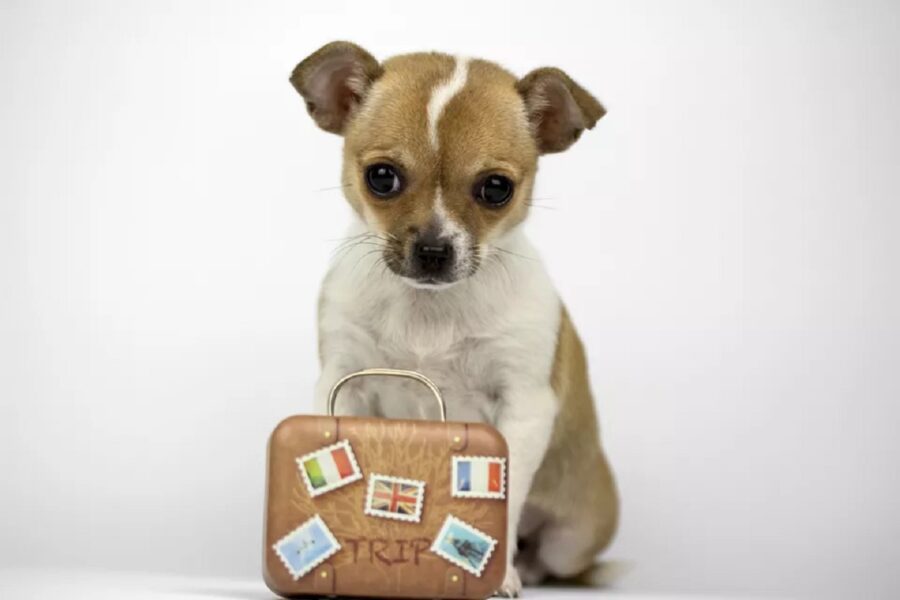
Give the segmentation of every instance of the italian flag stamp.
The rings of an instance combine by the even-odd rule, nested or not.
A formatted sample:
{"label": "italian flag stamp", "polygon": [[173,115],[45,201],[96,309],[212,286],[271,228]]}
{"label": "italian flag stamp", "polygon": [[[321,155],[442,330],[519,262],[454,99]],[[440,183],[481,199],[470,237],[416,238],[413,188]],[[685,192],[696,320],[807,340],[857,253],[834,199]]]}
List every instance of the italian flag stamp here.
{"label": "italian flag stamp", "polygon": [[362,474],[352,449],[347,439],[295,459],[310,495],[314,497],[337,489],[362,478]]}

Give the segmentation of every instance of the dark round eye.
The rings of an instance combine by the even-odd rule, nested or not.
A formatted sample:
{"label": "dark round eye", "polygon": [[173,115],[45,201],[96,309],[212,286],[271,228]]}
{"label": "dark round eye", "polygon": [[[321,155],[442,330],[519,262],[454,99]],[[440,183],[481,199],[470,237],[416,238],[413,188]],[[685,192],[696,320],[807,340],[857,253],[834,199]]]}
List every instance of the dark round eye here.
{"label": "dark round eye", "polygon": [[403,180],[398,169],[389,164],[383,163],[380,163],[369,166],[366,170],[365,175],[366,182],[368,187],[373,194],[381,198],[389,198],[399,194],[403,187]]}
{"label": "dark round eye", "polygon": [[477,199],[487,206],[496,208],[504,205],[512,198],[514,186],[512,181],[508,178],[502,175],[491,174],[484,178],[476,187],[475,194]]}

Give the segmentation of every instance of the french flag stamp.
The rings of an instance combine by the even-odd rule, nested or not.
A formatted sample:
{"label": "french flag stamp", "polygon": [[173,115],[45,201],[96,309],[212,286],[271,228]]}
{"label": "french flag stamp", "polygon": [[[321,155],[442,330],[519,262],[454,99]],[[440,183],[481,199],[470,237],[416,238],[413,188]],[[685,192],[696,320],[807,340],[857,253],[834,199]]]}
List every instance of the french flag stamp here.
{"label": "french flag stamp", "polygon": [[505,499],[506,459],[499,457],[467,456],[454,456],[452,460],[452,486],[451,493],[452,497],[471,498]]}
{"label": "french flag stamp", "polygon": [[362,478],[362,474],[350,444],[347,439],[295,459],[310,495],[315,497],[339,488]]}

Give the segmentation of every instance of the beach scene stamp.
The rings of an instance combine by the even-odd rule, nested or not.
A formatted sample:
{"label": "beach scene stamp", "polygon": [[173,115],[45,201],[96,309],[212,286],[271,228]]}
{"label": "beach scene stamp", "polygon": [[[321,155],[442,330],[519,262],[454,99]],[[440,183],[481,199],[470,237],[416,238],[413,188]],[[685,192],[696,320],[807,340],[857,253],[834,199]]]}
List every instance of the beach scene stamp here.
{"label": "beach scene stamp", "polygon": [[303,576],[341,549],[340,545],[319,515],[315,515],[273,545],[273,549],[292,576],[296,580]]}
{"label": "beach scene stamp", "polygon": [[497,543],[495,539],[452,515],[448,515],[441,529],[431,547],[431,551],[453,564],[480,578],[485,567],[489,561]]}

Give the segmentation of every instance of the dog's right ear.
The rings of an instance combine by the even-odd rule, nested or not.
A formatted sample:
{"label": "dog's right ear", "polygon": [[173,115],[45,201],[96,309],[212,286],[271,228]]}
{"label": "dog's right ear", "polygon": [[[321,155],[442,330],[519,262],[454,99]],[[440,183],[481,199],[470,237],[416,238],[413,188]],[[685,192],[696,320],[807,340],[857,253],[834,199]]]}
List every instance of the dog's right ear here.
{"label": "dog's right ear", "polygon": [[373,82],[382,74],[383,70],[378,61],[362,48],[350,42],[338,41],[327,44],[306,58],[295,67],[289,81],[304,99],[309,113],[320,128],[333,133],[341,134],[349,118],[362,101]]}

